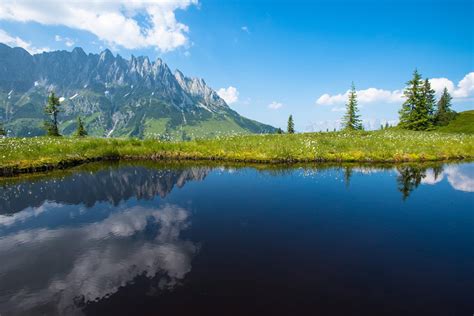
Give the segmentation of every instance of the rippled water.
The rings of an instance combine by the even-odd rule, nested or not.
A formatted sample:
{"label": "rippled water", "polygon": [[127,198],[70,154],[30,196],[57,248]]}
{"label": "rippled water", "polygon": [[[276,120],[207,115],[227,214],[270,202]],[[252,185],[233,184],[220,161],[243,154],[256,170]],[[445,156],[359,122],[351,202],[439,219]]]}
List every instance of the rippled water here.
{"label": "rippled water", "polygon": [[0,180],[0,312],[1,316],[21,314],[29,315],[122,314],[126,315],[165,314],[277,314],[416,315],[471,315],[474,310],[474,164],[381,166],[376,168],[364,166],[308,166],[286,169],[282,168],[218,167],[159,164],[130,163],[126,164],[92,164],[67,171]]}

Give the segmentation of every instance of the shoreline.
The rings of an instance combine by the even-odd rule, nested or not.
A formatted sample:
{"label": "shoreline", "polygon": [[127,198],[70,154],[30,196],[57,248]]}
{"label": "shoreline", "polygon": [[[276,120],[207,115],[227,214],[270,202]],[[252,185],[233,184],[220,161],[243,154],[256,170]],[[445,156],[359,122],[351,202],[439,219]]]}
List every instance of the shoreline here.
{"label": "shoreline", "polygon": [[78,159],[61,160],[55,163],[46,163],[42,165],[10,166],[0,167],[0,178],[5,178],[17,176],[25,174],[44,173],[59,170],[64,170],[96,162],[148,162],[190,163],[194,162],[199,163],[211,163],[238,164],[259,165],[263,166],[267,165],[280,166],[296,166],[304,164],[312,165],[337,164],[360,164],[370,166],[377,166],[381,164],[388,164],[393,165],[415,163],[444,163],[469,162],[474,160],[474,157],[457,157],[434,159],[404,159],[372,160],[368,159],[362,160],[343,160],[339,159],[329,160],[284,159],[263,160],[253,159],[231,159],[219,157],[187,157],[182,155],[174,157],[156,154],[149,156],[119,156],[113,157],[109,156]]}

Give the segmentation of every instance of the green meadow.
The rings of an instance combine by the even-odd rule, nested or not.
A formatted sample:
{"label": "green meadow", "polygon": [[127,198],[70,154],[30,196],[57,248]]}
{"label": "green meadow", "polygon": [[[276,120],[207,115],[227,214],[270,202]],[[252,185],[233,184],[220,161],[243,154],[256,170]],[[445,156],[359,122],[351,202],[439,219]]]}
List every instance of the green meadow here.
{"label": "green meadow", "polygon": [[0,167],[2,174],[27,172],[66,167],[90,161],[127,159],[178,160],[208,160],[261,163],[324,162],[402,162],[437,161],[461,159],[474,159],[474,134],[430,131],[409,131],[392,128],[378,131],[364,131],[288,134],[274,134],[235,136],[177,142],[153,140],[97,138],[87,137],[83,138],[63,137],[0,138]]}

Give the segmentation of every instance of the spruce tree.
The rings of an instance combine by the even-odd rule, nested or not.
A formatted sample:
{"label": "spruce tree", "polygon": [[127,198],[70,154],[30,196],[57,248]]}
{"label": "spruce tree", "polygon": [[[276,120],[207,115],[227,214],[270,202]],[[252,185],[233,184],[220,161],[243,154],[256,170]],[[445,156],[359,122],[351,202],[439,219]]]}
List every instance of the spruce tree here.
{"label": "spruce tree", "polygon": [[352,83],[351,91],[349,92],[349,96],[348,101],[346,105],[346,113],[343,119],[343,128],[347,130],[362,130],[363,127],[361,122],[360,117],[357,113],[358,113],[357,100],[357,96],[354,83]]}
{"label": "spruce tree", "polygon": [[431,88],[431,85],[428,79],[425,79],[423,87],[423,94],[424,108],[421,109],[421,112],[423,120],[423,124],[421,124],[421,127],[426,130],[432,127],[434,119],[434,112],[436,101],[435,90]]}
{"label": "spruce tree", "polygon": [[422,86],[421,76],[416,69],[413,74],[413,78],[407,82],[407,86],[404,91],[404,95],[406,99],[402,106],[401,110],[399,112],[399,127],[406,129],[415,129],[416,127],[413,122],[415,121],[415,109],[420,106],[420,102],[422,93]]}
{"label": "spruce tree", "polygon": [[3,125],[4,124],[0,122],[0,137],[2,137],[6,136],[6,131]]}
{"label": "spruce tree", "polygon": [[428,79],[423,81],[420,73],[415,69],[412,79],[407,82],[407,86],[404,91],[405,100],[399,113],[399,125],[401,128],[413,130],[424,130],[428,129],[432,126],[434,103],[435,103],[434,90],[432,89]]}
{"label": "spruce tree", "polygon": [[434,121],[435,125],[441,126],[446,125],[454,118],[456,114],[455,112],[451,110],[451,102],[452,98],[448,91],[446,87],[445,87],[441,96],[437,104],[437,109],[434,117]]}
{"label": "spruce tree", "polygon": [[48,102],[46,106],[45,107],[44,111],[48,118],[45,122],[44,125],[45,128],[48,136],[61,136],[59,133],[57,116],[60,111],[59,106],[60,108],[60,103],[59,98],[56,97],[54,92],[51,92],[50,96],[48,98]]}
{"label": "spruce tree", "polygon": [[281,128],[277,128],[276,133],[279,134],[283,134],[283,130]]}
{"label": "spruce tree", "polygon": [[87,131],[86,130],[80,117],[77,117],[77,127],[75,135],[78,137],[84,137],[88,135]]}
{"label": "spruce tree", "polygon": [[290,115],[288,119],[287,132],[289,134],[293,134],[295,132],[294,128],[294,124],[292,115]]}

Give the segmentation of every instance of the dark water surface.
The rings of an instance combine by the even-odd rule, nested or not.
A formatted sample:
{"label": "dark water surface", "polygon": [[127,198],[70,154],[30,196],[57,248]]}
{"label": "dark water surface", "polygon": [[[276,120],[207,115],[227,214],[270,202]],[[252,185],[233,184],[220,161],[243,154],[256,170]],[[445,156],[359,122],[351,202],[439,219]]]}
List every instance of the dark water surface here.
{"label": "dark water surface", "polygon": [[93,164],[62,172],[0,180],[0,315],[118,315],[231,314],[392,315],[473,315],[474,309],[474,164],[384,166],[376,168],[360,166],[310,166],[287,169],[278,168],[259,170],[248,167],[218,167],[131,163],[127,164]]}

